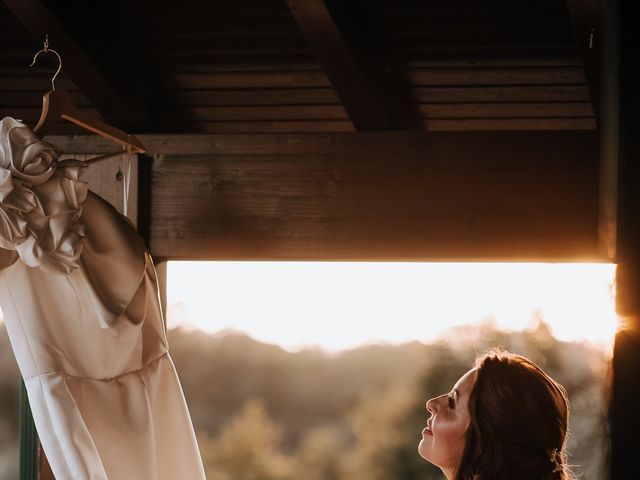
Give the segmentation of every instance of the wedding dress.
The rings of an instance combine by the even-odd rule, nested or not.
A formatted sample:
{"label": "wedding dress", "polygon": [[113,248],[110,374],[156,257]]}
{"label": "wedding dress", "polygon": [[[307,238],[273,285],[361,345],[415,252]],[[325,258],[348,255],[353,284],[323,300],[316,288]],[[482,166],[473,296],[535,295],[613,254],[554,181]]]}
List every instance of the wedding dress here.
{"label": "wedding dress", "polygon": [[142,240],[126,218],[98,196],[90,192],[78,176],[86,164],[75,160],[58,161],[54,147],[38,139],[26,125],[8,116],[0,121],[0,303],[11,342],[25,384],[41,444],[57,480],[182,480],[205,479],[205,475],[185,400],[168,350],[154,266]]}

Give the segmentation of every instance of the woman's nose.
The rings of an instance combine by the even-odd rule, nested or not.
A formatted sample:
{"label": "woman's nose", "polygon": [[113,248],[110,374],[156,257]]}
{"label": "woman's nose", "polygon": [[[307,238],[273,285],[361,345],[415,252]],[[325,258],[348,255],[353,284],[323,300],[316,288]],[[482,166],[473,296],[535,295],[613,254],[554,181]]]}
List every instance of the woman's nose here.
{"label": "woman's nose", "polygon": [[426,402],[426,410],[432,414],[436,414],[435,413],[439,407],[440,400],[448,396],[444,394],[437,397],[431,399]]}

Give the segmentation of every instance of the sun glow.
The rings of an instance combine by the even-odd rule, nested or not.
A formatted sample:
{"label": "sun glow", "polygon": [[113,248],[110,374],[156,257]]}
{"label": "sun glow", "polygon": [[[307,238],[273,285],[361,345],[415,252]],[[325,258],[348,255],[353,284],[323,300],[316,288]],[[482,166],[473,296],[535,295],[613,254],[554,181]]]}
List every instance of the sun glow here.
{"label": "sun glow", "polygon": [[448,263],[264,262],[170,262],[168,269],[168,326],[194,328],[213,333],[230,329],[244,332],[259,340],[280,345],[291,350],[312,346],[334,351],[374,342],[398,343],[415,340],[430,341],[442,335],[451,327],[491,320],[502,329],[521,330],[531,324],[533,318],[541,317],[550,325],[555,336],[563,340],[589,341],[610,348],[617,323],[612,296],[613,264]]}

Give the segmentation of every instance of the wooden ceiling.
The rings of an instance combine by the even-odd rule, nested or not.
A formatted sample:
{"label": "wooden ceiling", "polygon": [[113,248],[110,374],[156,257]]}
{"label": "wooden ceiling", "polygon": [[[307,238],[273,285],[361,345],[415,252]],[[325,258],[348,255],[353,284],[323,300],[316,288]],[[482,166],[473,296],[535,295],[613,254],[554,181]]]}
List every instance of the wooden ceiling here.
{"label": "wooden ceiling", "polygon": [[[6,0],[0,3],[0,116],[13,116],[34,125],[39,115],[42,94],[47,91],[57,62],[53,55],[41,56],[36,67],[28,68],[33,56],[42,46],[45,33],[49,34],[50,46],[62,55],[64,69],[56,84],[68,89],[79,106],[93,111],[115,125],[139,133],[282,133],[412,129],[432,131],[513,130],[593,130],[598,128],[593,106],[598,104],[597,56],[599,45],[593,34],[595,9],[586,9],[593,1],[535,0],[351,0],[221,0],[158,1],[122,0],[104,2]],[[75,133],[73,125],[61,123],[58,134]]]}

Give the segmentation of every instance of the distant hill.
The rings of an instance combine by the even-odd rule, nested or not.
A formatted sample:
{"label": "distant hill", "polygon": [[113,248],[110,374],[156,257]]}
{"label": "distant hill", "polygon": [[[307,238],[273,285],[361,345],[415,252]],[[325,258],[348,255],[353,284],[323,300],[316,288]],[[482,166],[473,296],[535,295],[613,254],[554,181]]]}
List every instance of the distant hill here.
{"label": "distant hill", "polygon": [[214,335],[177,328],[169,331],[170,351],[176,365],[195,424],[213,435],[239,412],[248,400],[260,398],[271,418],[285,426],[286,443],[295,442],[302,431],[310,427],[333,422],[347,411],[365,395],[382,393],[392,382],[414,380],[424,368],[427,354],[424,344],[413,342],[399,346],[383,345],[370,345],[331,355],[321,350],[314,349],[291,353],[277,346],[259,342],[242,333],[230,332]]}

